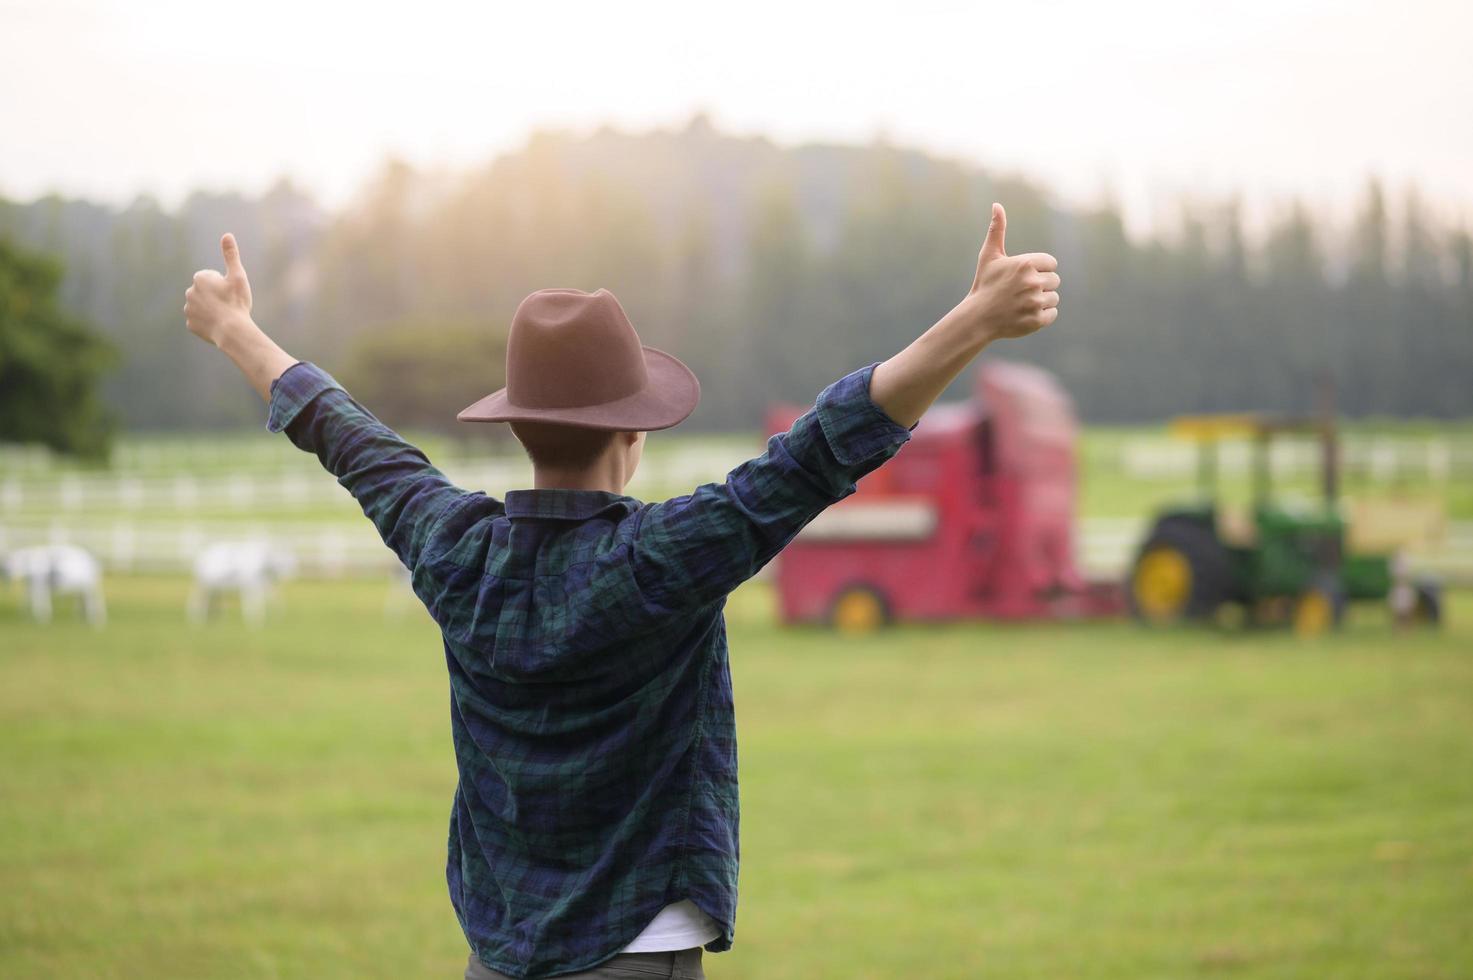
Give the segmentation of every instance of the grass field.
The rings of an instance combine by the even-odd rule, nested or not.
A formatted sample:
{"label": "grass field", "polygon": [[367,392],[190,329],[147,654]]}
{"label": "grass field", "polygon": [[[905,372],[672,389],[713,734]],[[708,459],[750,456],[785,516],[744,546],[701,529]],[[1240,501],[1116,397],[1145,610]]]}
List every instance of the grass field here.
{"label": "grass field", "polygon": [[[1127,625],[909,628],[860,642],[771,626],[769,593],[757,584],[734,595],[730,617],[741,748],[743,865],[737,948],[706,960],[711,978],[1469,977],[1473,971],[1473,597],[1454,596],[1450,629],[1439,635],[1396,635],[1374,614],[1328,642],[1307,645],[1277,634],[1142,633]],[[113,622],[103,634],[69,621],[47,629],[24,621],[15,596],[0,594],[0,977],[116,978],[456,977],[466,954],[442,883],[446,824],[454,781],[442,656],[434,629],[416,609],[386,619],[382,584],[301,582],[288,586],[280,616],[257,632],[230,621],[194,628],[183,625],[184,580],[135,578],[109,582]]]}

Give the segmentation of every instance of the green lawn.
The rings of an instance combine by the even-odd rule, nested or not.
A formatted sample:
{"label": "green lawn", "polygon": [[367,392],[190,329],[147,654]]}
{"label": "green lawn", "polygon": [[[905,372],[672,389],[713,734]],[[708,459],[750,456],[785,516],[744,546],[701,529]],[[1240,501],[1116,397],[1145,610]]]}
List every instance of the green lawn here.
{"label": "green lawn", "polygon": [[[1334,639],[1307,645],[1280,634],[1142,633],[1128,625],[908,628],[862,642],[772,627],[766,589],[754,585],[733,597],[731,628],[743,781],[742,897],[736,950],[706,959],[712,979],[1031,977],[1470,977],[1473,960],[1473,596],[1454,596],[1451,628],[1440,635],[1398,635],[1371,614]],[[442,883],[446,824],[454,782],[442,657],[433,628],[415,608],[385,618],[385,585],[296,582],[275,622],[255,632],[233,623],[186,627],[183,580],[134,578],[109,582],[113,624],[101,634],[69,621],[48,629],[23,621],[15,595],[0,593],[0,977],[458,977],[466,954]]]}

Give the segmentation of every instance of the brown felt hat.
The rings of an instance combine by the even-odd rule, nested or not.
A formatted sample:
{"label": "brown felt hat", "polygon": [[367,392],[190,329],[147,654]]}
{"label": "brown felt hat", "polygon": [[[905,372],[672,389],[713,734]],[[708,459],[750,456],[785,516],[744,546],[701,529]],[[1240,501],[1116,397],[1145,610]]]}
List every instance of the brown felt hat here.
{"label": "brown felt hat", "polygon": [[506,371],[507,386],[481,399],[458,413],[458,420],[476,422],[536,421],[602,430],[647,431],[673,427],[691,414],[700,399],[699,382],[687,366],[670,354],[643,345],[615,296],[604,288],[590,294],[576,289],[543,289],[526,296],[513,316],[507,344]]}

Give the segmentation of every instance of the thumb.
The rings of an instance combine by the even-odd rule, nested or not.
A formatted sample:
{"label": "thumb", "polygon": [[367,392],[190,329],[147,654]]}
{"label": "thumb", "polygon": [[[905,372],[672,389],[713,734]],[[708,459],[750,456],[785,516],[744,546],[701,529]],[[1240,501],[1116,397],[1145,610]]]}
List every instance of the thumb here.
{"label": "thumb", "polygon": [[1004,242],[1006,227],[1006,213],[1001,203],[993,203],[991,217],[987,233],[981,252],[981,261],[985,262],[1006,255]]}
{"label": "thumb", "polygon": [[227,233],[221,238],[221,248],[225,263],[227,278],[238,278],[242,280],[246,279],[246,273],[241,260],[238,246],[233,234]]}

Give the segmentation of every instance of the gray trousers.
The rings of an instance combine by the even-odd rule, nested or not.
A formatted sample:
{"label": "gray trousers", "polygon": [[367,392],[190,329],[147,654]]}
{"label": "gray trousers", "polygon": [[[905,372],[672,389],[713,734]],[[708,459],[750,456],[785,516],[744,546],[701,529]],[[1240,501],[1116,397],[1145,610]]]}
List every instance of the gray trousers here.
{"label": "gray trousers", "polygon": [[[644,952],[619,954],[589,970],[560,975],[554,980],[655,980],[660,977],[669,980],[706,980],[702,965],[702,948],[696,947],[691,949],[669,952]],[[464,975],[464,980],[510,980],[508,975],[488,968],[472,953]]]}

